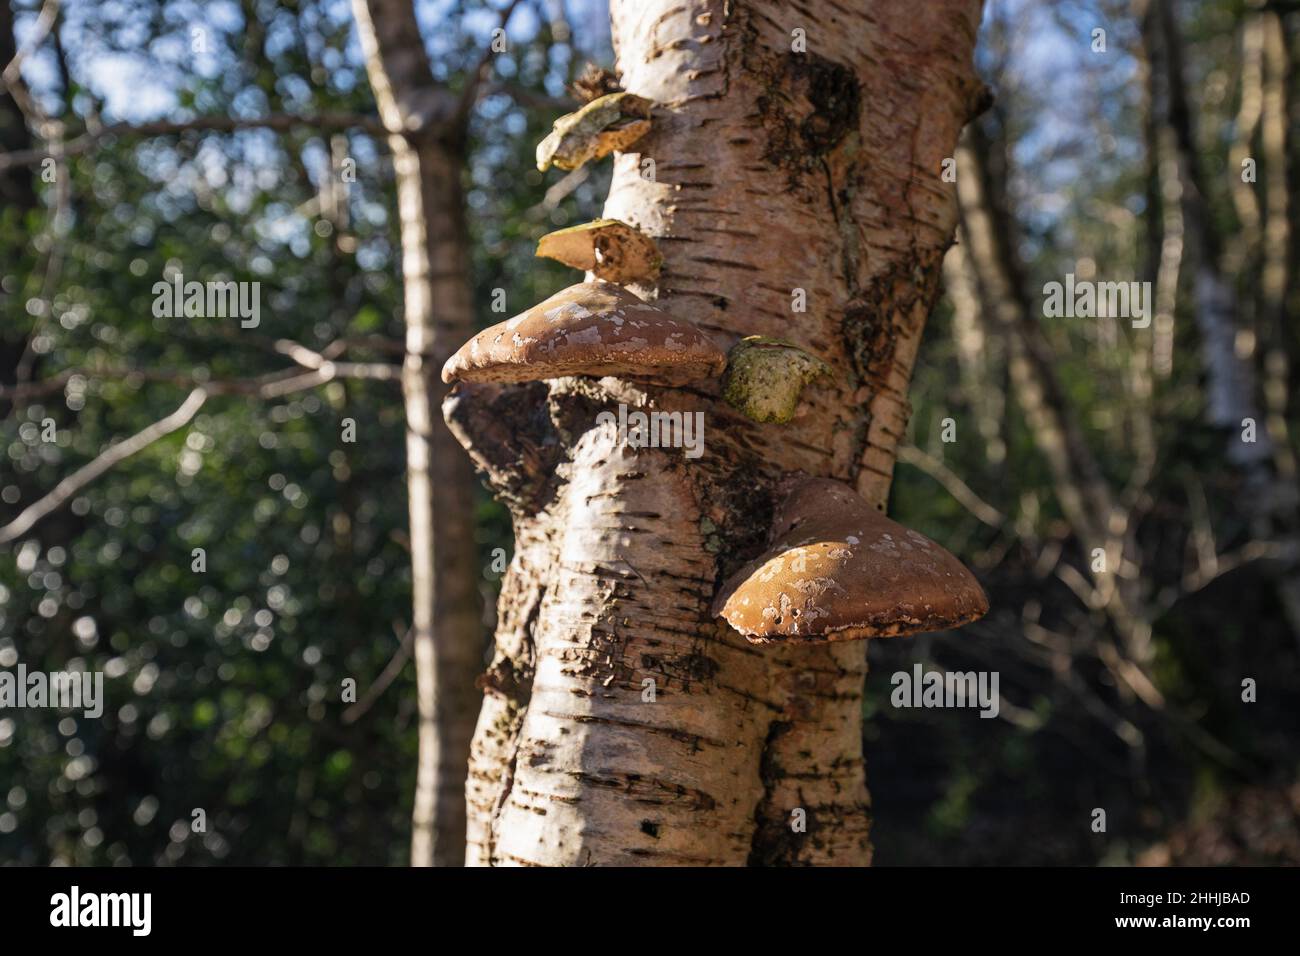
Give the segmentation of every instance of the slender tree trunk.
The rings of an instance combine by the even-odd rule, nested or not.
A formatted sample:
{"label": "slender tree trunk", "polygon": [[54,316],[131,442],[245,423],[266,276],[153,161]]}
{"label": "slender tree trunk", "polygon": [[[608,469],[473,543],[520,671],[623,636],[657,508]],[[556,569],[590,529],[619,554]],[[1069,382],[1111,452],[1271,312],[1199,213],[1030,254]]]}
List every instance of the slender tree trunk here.
{"label": "slender tree trunk", "polygon": [[[1142,559],[1129,513],[1100,467],[1055,370],[1052,351],[1026,296],[1022,265],[1016,252],[1017,229],[1005,212],[1001,179],[984,159],[989,153],[1005,151],[1003,143],[991,143],[977,126],[971,128],[957,150],[958,192],[962,224],[959,245],[949,253],[949,269],[968,274],[968,285],[978,290],[982,316],[1005,338],[1011,384],[1037,447],[1047,463],[1056,499],[1083,549],[1094,587],[1089,603],[1104,609],[1123,642],[1127,660],[1106,651],[1107,664],[1127,687],[1153,707],[1163,707],[1163,700],[1146,670],[1153,656],[1151,617],[1144,576],[1116,574],[1127,563],[1140,568]],[[1094,570],[1093,559],[1098,549],[1106,555],[1105,571]]]}
{"label": "slender tree trunk", "polygon": [[[1151,61],[1162,65],[1166,86],[1161,119],[1167,128],[1168,158],[1177,163],[1189,255],[1195,263],[1195,299],[1207,380],[1207,419],[1230,430],[1226,458],[1243,471],[1251,488],[1243,509],[1253,520],[1255,537],[1296,538],[1296,504],[1300,497],[1293,454],[1284,445],[1287,437],[1285,418],[1276,411],[1286,406],[1287,363],[1284,350],[1272,348],[1265,355],[1265,417],[1258,402],[1255,369],[1256,335],[1245,337],[1246,347],[1238,349],[1237,295],[1218,264],[1219,242],[1207,207],[1204,176],[1199,164],[1191,108],[1185,84],[1183,50],[1172,0],[1149,0],[1151,7],[1142,21],[1142,35]],[[1264,173],[1255,198],[1242,223],[1248,230],[1260,233],[1259,318],[1267,342],[1278,341],[1273,330],[1283,322],[1290,238],[1286,133],[1286,79],[1290,70],[1281,21],[1276,11],[1257,3],[1247,34],[1256,48],[1246,74],[1251,84],[1242,94],[1259,100],[1248,112],[1251,125],[1260,127],[1258,164]],[[1279,593],[1293,631],[1300,635],[1300,570],[1286,563],[1275,570]],[[1249,419],[1257,428],[1255,441],[1243,441],[1241,430]],[[1239,164],[1228,171],[1234,178],[1243,175]]]}
{"label": "slender tree trunk", "polygon": [[[1263,169],[1263,260],[1259,290],[1259,309],[1265,352],[1264,398],[1268,416],[1267,429],[1275,444],[1273,464],[1276,477],[1272,503],[1279,537],[1300,538],[1300,480],[1286,416],[1291,403],[1291,364],[1288,347],[1287,289],[1292,283],[1291,266],[1293,251],[1291,178],[1289,161],[1288,84],[1292,75],[1292,63],[1283,20],[1277,10],[1262,8],[1254,15],[1263,35],[1264,77],[1262,83],[1260,149]],[[1300,566],[1282,567],[1274,580],[1295,640],[1300,643]]]}
{"label": "slender tree trunk", "polygon": [[[25,228],[23,216],[40,205],[34,168],[20,165],[0,172],[0,210],[12,217],[11,228]],[[0,82],[0,150],[7,153],[25,151],[32,147],[33,139],[22,111],[12,92]],[[29,348],[29,324],[26,319],[10,323],[7,318],[0,330],[0,374],[5,382],[15,381],[15,374],[22,367]],[[0,71],[14,59],[18,49],[14,29],[13,9],[8,0],[0,0]]]}
{"label": "slender tree trunk", "polygon": [[1009,353],[1009,368],[1016,395],[1052,476],[1055,493],[1064,514],[1086,548],[1107,547],[1109,521],[1115,509],[1114,497],[1055,372],[1053,352],[1026,296],[1022,265],[1014,250],[1016,230],[1005,214],[998,184],[989,174],[985,157],[995,147],[978,127],[971,127],[957,151],[958,189],[962,222],[962,247],[951,255],[957,269],[970,269],[988,320],[1004,336]]}
{"label": "slender tree trunk", "polygon": [[[1247,354],[1239,354],[1236,293],[1224,275],[1219,260],[1221,243],[1211,221],[1206,192],[1206,183],[1199,159],[1190,103],[1185,85],[1182,43],[1172,0],[1138,0],[1146,58],[1160,73],[1162,92],[1155,103],[1164,133],[1157,139],[1165,153],[1162,160],[1173,164],[1184,224],[1186,248],[1193,267],[1193,294],[1206,378],[1206,418],[1211,425],[1233,431],[1228,443],[1228,458],[1262,484],[1268,483],[1267,466],[1273,446],[1258,407],[1252,347]],[[1251,419],[1260,427],[1254,443],[1239,440],[1245,419]]]}
{"label": "slender tree trunk", "polygon": [[[1261,337],[1265,347],[1265,371],[1264,394],[1269,417],[1268,430],[1276,445],[1274,466],[1280,481],[1296,482],[1297,464],[1288,435],[1287,411],[1289,402],[1290,360],[1287,345],[1286,291],[1291,281],[1290,264],[1292,249],[1292,198],[1289,184],[1288,85],[1293,69],[1280,14],[1272,9],[1259,12],[1251,19],[1260,23],[1265,64],[1261,98],[1261,155],[1263,170],[1263,257],[1259,295]],[[1294,509],[1294,497],[1287,503]]]}
{"label": "slender tree trunk", "polygon": [[[32,137],[21,110],[12,93],[0,83],[0,149],[7,153],[26,151],[32,147]],[[25,211],[35,208],[38,204],[32,168],[24,166],[15,166],[0,173],[0,204],[6,209]],[[17,52],[12,5],[8,2],[0,3],[0,71],[14,59]]]}
{"label": "slender tree trunk", "polygon": [[[651,133],[616,159],[605,215],[632,223],[656,238],[666,261],[658,285],[635,290],[729,345],[743,334],[766,334],[791,340],[834,366],[833,383],[805,392],[806,408],[793,425],[755,425],[721,403],[716,381],[676,390],[571,378],[529,387],[461,386],[444,408],[451,423],[515,516],[516,552],[501,595],[497,641],[471,760],[468,863],[488,865],[673,864],[863,864],[872,856],[860,729],[865,647],[856,643],[790,648],[753,646],[708,613],[721,578],[757,550],[768,528],[774,481],[792,470],[839,478],[883,506],[906,421],[908,380],[955,223],[953,188],[940,180],[944,161],[983,95],[970,61],[981,7],[977,0],[845,5],[823,0],[801,3],[616,0],[611,9],[623,88],[656,102]],[[594,416],[619,402],[655,409],[705,412],[705,454],[688,460],[679,449],[632,448]],[[799,809],[807,815],[806,833],[790,824]]]}
{"label": "slender tree trunk", "polygon": [[407,424],[407,476],[413,592],[413,640],[419,691],[419,757],[414,805],[411,861],[415,865],[460,865],[464,852],[464,783],[477,701],[474,680],[482,664],[478,569],[472,530],[472,471],[437,413],[445,391],[438,374],[445,359],[474,329],[461,176],[465,164],[463,124],[449,124],[457,98],[435,86],[409,0],[354,0],[354,10],[372,88],[389,137],[396,175],[401,236],[406,348],[402,380]]}

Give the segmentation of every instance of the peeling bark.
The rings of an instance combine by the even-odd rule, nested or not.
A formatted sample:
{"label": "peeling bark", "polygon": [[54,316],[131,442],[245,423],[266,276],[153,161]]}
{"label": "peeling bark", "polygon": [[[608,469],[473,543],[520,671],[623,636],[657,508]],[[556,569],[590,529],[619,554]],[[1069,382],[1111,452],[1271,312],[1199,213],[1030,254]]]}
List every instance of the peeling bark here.
{"label": "peeling bark", "polygon": [[[539,448],[553,440],[557,464],[539,480],[522,477],[494,447],[491,423],[464,410],[475,396],[461,393],[447,405],[462,441],[512,508],[518,548],[501,597],[496,656],[488,673],[468,784],[471,865],[668,864],[865,864],[872,856],[860,729],[865,656],[862,644],[759,648],[708,614],[723,577],[759,551],[770,520],[773,486],[794,470],[847,481],[879,507],[887,497],[896,446],[907,424],[907,383],[956,220],[954,195],[939,175],[982,91],[970,62],[981,7],[977,0],[939,0],[848,9],[834,3],[615,1],[611,12],[622,86],[655,102],[652,130],[628,153],[618,154],[604,216],[631,224],[656,240],[665,260],[657,282],[634,290],[729,347],[746,334],[783,338],[828,363],[833,375],[808,386],[793,424],[760,426],[727,407],[715,381],[669,390],[612,379],[560,379],[501,413]],[[692,460],[679,449],[633,447],[597,414],[620,403],[646,410],[704,412],[706,453]],[[795,29],[806,30],[808,53],[790,53]],[[790,826],[796,808],[806,812],[806,833]],[[792,310],[796,289],[806,293],[806,313]],[[642,175],[643,160],[654,160],[654,179]]]}

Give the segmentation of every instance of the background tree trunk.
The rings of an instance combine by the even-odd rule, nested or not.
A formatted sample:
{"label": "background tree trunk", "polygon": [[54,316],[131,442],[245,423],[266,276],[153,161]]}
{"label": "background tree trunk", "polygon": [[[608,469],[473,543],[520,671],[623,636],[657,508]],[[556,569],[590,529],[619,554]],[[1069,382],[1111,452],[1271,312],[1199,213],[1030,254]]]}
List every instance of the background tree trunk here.
{"label": "background tree trunk", "polygon": [[[39,202],[35,187],[35,174],[32,168],[21,166],[0,172],[0,206],[17,218],[38,206]],[[7,153],[31,149],[32,137],[17,101],[6,85],[0,88],[0,150]],[[27,336],[6,328],[0,331],[0,373],[6,382],[13,381],[15,372],[27,351]],[[0,71],[12,61],[17,52],[12,7],[6,2],[0,4]]]}
{"label": "background tree trunk", "polygon": [[[940,179],[961,128],[984,98],[970,61],[980,14],[979,0],[943,0],[849,8],[823,0],[804,3],[616,1],[611,11],[623,88],[656,101],[652,132],[617,158],[605,215],[632,223],[656,238],[666,260],[658,285],[635,290],[730,345],[742,334],[789,338],[833,365],[834,383],[807,392],[804,414],[791,426],[755,425],[719,402],[717,382],[673,390],[573,379],[522,388],[460,387],[445,407],[449,420],[514,516],[517,549],[501,593],[498,638],[470,762],[469,864],[862,864],[870,861],[869,804],[863,769],[860,713],[866,655],[862,643],[794,648],[757,648],[708,614],[720,580],[757,550],[768,528],[775,480],[796,469],[845,481],[883,507],[908,415],[907,384],[957,216],[952,187]],[[615,403],[705,413],[705,454],[693,461],[674,449],[630,448],[594,416]],[[801,807],[807,814],[807,833],[793,832],[790,814]],[[807,295],[807,312],[793,311],[798,289]]]}
{"label": "background tree trunk", "polygon": [[464,851],[464,783],[477,696],[473,682],[481,666],[481,615],[473,525],[472,473],[459,448],[438,419],[437,409],[446,391],[438,376],[444,360],[474,329],[461,172],[465,167],[465,126],[457,114],[457,98],[434,84],[410,0],[354,0],[354,9],[371,84],[389,139],[396,175],[401,236],[406,348],[402,379],[407,427],[407,472],[412,570],[413,640],[419,691],[419,756],[413,814],[412,865],[460,865]]}
{"label": "background tree trunk", "polygon": [[[0,149],[7,154],[32,148],[32,137],[13,93],[5,85],[0,85]],[[21,166],[0,172],[0,197],[5,207],[25,211],[36,207],[38,200],[34,186],[34,173],[29,167]],[[12,5],[4,2],[0,7],[0,71],[14,59],[17,52]]]}
{"label": "background tree trunk", "polygon": [[[1229,431],[1228,460],[1254,476],[1261,486],[1268,485],[1267,465],[1273,454],[1273,445],[1259,410],[1252,348],[1239,354],[1237,294],[1224,274],[1219,260],[1222,243],[1211,219],[1206,180],[1196,148],[1193,112],[1187,94],[1182,41],[1172,0],[1141,0],[1137,6],[1145,58],[1157,72],[1153,105],[1159,126],[1157,140],[1173,181],[1164,194],[1180,202],[1185,241],[1194,276],[1193,288],[1194,306],[1206,376],[1206,418],[1209,424]],[[1259,424],[1259,435],[1253,443],[1239,440],[1245,418]],[[1230,174],[1240,177],[1240,167]]]}

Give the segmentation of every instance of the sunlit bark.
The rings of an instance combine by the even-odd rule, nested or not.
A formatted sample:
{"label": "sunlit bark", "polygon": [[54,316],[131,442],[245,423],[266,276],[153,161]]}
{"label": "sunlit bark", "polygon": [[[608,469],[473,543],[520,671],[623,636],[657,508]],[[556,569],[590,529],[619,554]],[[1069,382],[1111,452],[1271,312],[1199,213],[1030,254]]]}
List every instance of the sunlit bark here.
{"label": "sunlit bark", "polygon": [[[758,648],[708,615],[721,578],[756,551],[766,531],[775,480],[795,469],[845,480],[875,504],[884,504],[908,414],[907,384],[956,219],[952,187],[940,178],[959,131],[982,97],[970,60],[981,6],[973,0],[863,5],[626,0],[611,8],[623,88],[656,102],[651,133],[616,159],[605,215],[632,223],[656,239],[666,259],[658,283],[635,290],[729,346],[744,334],[788,338],[833,365],[833,381],[807,391],[801,416],[790,426],[753,424],[719,402],[716,381],[673,390],[569,378],[511,400],[512,389],[465,388],[446,408],[468,448],[515,513],[516,553],[501,596],[501,620],[471,764],[469,863],[518,865],[645,864],[860,864],[870,861],[869,810],[862,755],[863,644]],[[688,461],[680,450],[631,447],[594,416],[616,402],[706,413],[706,453]],[[795,810],[807,813],[806,833],[790,825]],[[806,312],[791,308],[805,294]]]}

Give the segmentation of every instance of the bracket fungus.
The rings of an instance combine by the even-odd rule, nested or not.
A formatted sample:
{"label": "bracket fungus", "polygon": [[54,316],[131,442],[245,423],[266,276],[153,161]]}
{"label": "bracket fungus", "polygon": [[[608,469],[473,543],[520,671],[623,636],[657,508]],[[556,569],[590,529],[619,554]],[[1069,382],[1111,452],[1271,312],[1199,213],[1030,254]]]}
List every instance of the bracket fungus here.
{"label": "bracket fungus", "polygon": [[713,616],[722,617],[753,644],[819,642],[898,636],[956,627],[982,617],[988,610],[987,597],[971,573],[949,552],[926,537],[885,517],[844,484],[830,479],[800,477],[785,482],[785,498],[777,505],[768,550],[736,572],[725,584],[713,604]]}
{"label": "bracket fungus", "polygon": [[643,136],[651,127],[650,115],[651,101],[624,91],[599,96],[575,112],[562,116],[554,122],[552,131],[538,144],[536,152],[537,168],[544,172],[552,165],[567,170],[575,170],[590,160],[598,159],[616,150],[622,150]]}
{"label": "bracket fungus", "polygon": [[632,378],[670,386],[719,375],[725,363],[725,354],[697,327],[671,318],[667,313],[615,284],[599,280],[570,286],[519,315],[480,332],[449,359],[442,370],[442,381],[521,382],[576,376]]}
{"label": "bracket fungus", "polygon": [[793,419],[804,387],[816,379],[830,376],[831,368],[825,362],[790,342],[765,336],[749,336],[739,341],[730,351],[726,376],[723,385],[723,397],[728,403],[752,420],[762,423],[787,423]]}
{"label": "bracket fungus", "polygon": [[549,233],[540,239],[536,252],[537,257],[551,258],[576,269],[593,272],[598,278],[620,284],[655,279],[658,275],[663,259],[654,241],[632,226],[615,219],[601,219]]}

